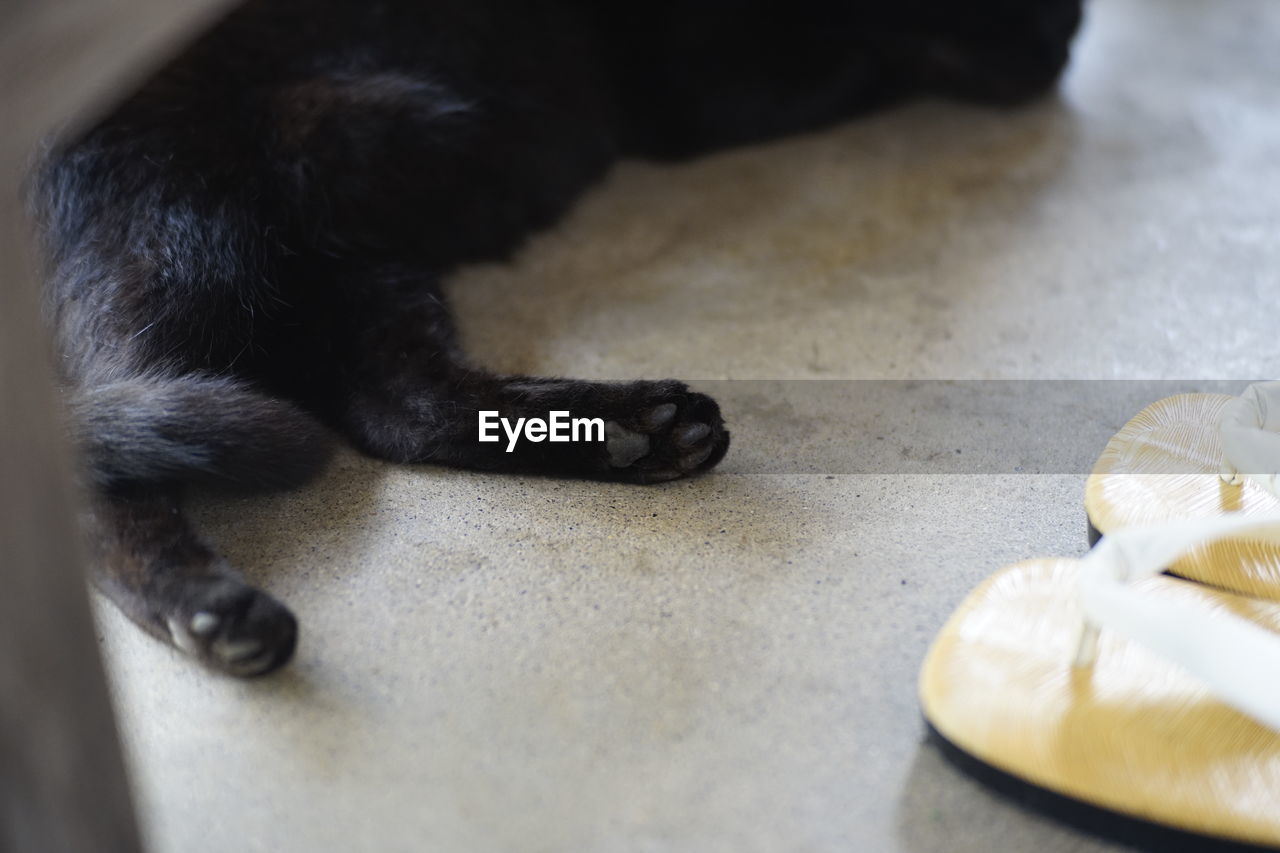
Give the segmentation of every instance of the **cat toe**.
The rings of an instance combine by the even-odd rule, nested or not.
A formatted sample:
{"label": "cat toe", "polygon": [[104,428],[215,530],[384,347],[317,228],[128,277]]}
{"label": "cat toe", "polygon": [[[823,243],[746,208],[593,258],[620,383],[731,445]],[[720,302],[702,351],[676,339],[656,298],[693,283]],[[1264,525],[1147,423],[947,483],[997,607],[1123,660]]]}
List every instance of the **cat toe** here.
{"label": "cat toe", "polygon": [[712,431],[711,425],[704,423],[682,424],[673,431],[673,439],[677,448],[688,449],[697,446],[702,440],[710,435]]}
{"label": "cat toe", "polygon": [[648,454],[651,446],[650,438],[646,434],[629,430],[613,421],[605,423],[605,447],[609,463],[614,468],[627,468]]}
{"label": "cat toe", "polygon": [[653,432],[661,429],[672,423],[678,411],[676,403],[664,403],[642,411],[636,419],[639,427],[647,432]]}

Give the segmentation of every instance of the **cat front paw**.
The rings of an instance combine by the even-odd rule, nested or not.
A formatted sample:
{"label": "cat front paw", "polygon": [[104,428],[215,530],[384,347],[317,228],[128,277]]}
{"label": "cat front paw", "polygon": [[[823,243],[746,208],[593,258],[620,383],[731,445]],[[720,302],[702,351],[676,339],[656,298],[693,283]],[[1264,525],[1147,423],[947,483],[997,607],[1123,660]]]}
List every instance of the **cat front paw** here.
{"label": "cat front paw", "polygon": [[605,451],[611,476],[617,479],[645,484],[669,481],[708,470],[724,458],[731,437],[725,426],[717,403],[707,395],[691,391],[682,382],[667,382],[643,383],[636,406],[629,413],[605,421]]}

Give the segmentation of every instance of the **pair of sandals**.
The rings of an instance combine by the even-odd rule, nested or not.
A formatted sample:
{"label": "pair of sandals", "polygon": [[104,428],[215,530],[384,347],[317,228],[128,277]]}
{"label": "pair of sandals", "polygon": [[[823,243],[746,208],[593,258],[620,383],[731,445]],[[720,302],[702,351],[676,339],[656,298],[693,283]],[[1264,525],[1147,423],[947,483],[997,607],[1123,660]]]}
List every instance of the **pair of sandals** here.
{"label": "pair of sandals", "polygon": [[919,692],[926,720],[945,754],[991,786],[1091,831],[1149,849],[1280,849],[1280,470],[1280,381],[1251,385],[1241,398],[1194,393],[1161,400],[1139,413],[1109,442],[1087,483],[1085,500],[1095,546],[1083,559],[1037,559],[1002,569],[969,594],[935,639],[920,673]]}

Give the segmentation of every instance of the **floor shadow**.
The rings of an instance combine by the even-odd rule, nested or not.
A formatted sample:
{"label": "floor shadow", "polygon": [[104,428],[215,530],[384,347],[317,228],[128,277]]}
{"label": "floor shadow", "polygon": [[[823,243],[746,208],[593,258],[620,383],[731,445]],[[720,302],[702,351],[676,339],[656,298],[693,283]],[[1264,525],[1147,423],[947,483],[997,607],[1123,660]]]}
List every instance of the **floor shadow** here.
{"label": "floor shadow", "polygon": [[955,853],[985,853],[1000,850],[1126,851],[1132,848],[1080,835],[1079,831],[1028,810],[998,795],[950,763],[936,744],[924,734],[922,722],[922,741],[913,759],[897,805],[897,836],[904,850],[923,853],[945,850]]}

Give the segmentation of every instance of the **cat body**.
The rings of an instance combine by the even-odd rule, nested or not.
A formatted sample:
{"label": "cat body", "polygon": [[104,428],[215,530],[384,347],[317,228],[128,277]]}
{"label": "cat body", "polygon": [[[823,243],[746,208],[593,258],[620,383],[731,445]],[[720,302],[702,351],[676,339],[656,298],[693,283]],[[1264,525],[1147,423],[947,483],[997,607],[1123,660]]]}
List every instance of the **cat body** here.
{"label": "cat body", "polygon": [[[338,436],[379,459],[652,483],[706,471],[723,457],[730,439],[715,402],[674,380],[614,383],[493,374],[469,362],[459,346],[439,282],[462,263],[508,258],[529,234],[550,225],[620,157],[677,158],[821,127],[922,92],[1013,104],[1050,88],[1063,67],[1080,14],[1079,0],[911,0],[884,2],[673,0],[641,4],[568,0],[252,0],[231,13],[89,130],[52,146],[33,181],[32,202],[48,261],[46,304],[75,435],[94,496],[89,524],[97,585],[140,626],[214,667],[240,676],[267,673],[290,658],[297,624],[285,606],[251,586],[191,530],[180,510],[182,488],[200,482],[261,489],[293,487],[322,469]],[[481,412],[530,421],[559,410],[604,423],[603,441],[477,441]]]}

